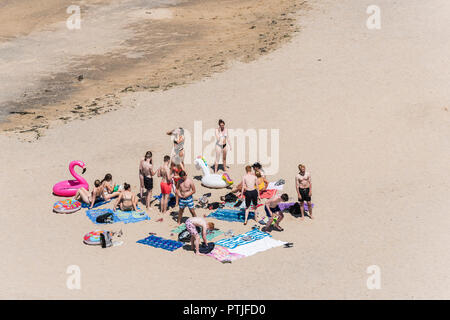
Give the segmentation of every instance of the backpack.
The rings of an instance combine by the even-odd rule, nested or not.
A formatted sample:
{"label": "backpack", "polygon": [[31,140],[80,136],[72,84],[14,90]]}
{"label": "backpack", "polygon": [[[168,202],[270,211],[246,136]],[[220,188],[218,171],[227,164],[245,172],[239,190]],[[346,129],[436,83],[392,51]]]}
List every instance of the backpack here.
{"label": "backpack", "polygon": [[96,222],[99,223],[113,223],[113,213],[109,212],[101,215],[100,215],[96,218]]}
{"label": "backpack", "polygon": [[289,207],[288,211],[293,215],[300,215],[301,213],[300,209],[300,205],[297,201],[293,206]]}
{"label": "backpack", "polygon": [[230,192],[231,193],[226,194],[224,198],[224,201],[227,202],[235,202],[238,198],[235,194]]}
{"label": "backpack", "polygon": [[[184,229],[178,236],[178,241],[185,242],[189,242],[191,239],[191,235],[188,230]],[[200,234],[202,233],[202,229],[200,227],[196,227],[197,232]]]}

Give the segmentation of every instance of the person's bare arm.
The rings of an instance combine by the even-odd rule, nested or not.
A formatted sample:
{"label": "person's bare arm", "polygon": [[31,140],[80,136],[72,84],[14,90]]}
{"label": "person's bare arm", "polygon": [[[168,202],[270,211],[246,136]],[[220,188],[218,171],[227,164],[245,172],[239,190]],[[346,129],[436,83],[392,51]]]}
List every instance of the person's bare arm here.
{"label": "person's bare arm", "polygon": [[208,243],[206,235],[206,226],[204,227],[202,227],[202,236],[204,244],[207,245]]}
{"label": "person's bare arm", "polygon": [[312,187],[311,176],[310,174],[308,178],[309,184],[309,196],[313,195],[312,194]]}
{"label": "person's bare arm", "polygon": [[245,191],[245,175],[242,179],[242,182],[241,195],[243,195]]}
{"label": "person's bare arm", "polygon": [[92,192],[91,199],[92,199],[91,202],[89,209],[92,209],[96,201],[95,191],[96,189],[94,188]]}
{"label": "person's bare arm", "polygon": [[301,197],[299,189],[299,182],[297,176],[295,178],[296,191],[299,199],[301,199]]}
{"label": "person's bare arm", "polygon": [[116,209],[118,205],[122,199],[123,193],[121,192],[115,204],[114,203],[113,211],[116,211]]}
{"label": "person's bare arm", "polygon": [[166,133],[168,135],[172,135],[172,134],[174,130],[171,130]]}

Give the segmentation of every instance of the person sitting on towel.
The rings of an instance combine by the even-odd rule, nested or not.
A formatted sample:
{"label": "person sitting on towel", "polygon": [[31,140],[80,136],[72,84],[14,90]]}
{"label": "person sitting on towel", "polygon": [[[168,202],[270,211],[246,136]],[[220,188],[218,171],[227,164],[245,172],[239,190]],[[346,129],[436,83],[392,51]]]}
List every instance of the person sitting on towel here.
{"label": "person sitting on towel", "polygon": [[257,178],[257,185],[260,192],[267,190],[268,183],[267,179],[263,176],[259,170],[257,170],[256,169],[255,174]]}
{"label": "person sitting on towel", "polygon": [[191,217],[186,220],[185,225],[187,229],[191,236],[191,247],[193,251],[195,247],[195,254],[200,255],[204,255],[199,252],[200,237],[195,227],[201,227],[202,231],[202,238],[206,247],[208,244],[206,234],[206,230],[214,230],[214,223],[210,222],[206,223],[205,219],[200,217]]}
{"label": "person sitting on towel", "polygon": [[125,182],[124,185],[124,189],[119,196],[113,208],[113,212],[114,211],[118,208],[123,211],[137,211],[137,196],[131,192],[131,185]]}
{"label": "person sitting on towel", "polygon": [[279,226],[279,224],[284,217],[284,216],[278,205],[279,205],[279,203],[288,201],[289,197],[286,193],[284,193],[280,196],[281,195],[276,195],[274,196],[265,203],[265,211],[269,219],[266,225],[263,229],[263,231],[268,231],[272,225],[274,218],[278,218],[277,219],[274,225],[274,228],[279,231],[283,231],[284,229]]}

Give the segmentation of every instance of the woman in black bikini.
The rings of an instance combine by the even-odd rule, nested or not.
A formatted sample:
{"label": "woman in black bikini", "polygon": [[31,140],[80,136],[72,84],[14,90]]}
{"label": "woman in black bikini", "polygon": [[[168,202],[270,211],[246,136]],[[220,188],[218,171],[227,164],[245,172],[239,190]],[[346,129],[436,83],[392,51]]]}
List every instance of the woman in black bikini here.
{"label": "woman in black bikini", "polygon": [[227,170],[226,162],[226,158],[228,150],[232,151],[231,150],[231,146],[229,142],[228,131],[225,127],[225,123],[221,118],[218,122],[219,127],[217,128],[215,132],[216,140],[216,147],[215,145],[216,155],[214,168],[214,172],[215,174],[218,170],[218,163],[220,159],[221,154],[222,155],[223,161],[223,171],[226,172]]}

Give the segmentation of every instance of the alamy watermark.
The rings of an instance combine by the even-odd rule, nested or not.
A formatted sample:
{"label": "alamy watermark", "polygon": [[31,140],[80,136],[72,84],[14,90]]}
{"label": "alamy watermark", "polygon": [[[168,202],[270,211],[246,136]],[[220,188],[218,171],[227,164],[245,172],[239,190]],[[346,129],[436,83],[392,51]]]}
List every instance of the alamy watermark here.
{"label": "alamy watermark", "polygon": [[79,266],[75,265],[69,265],[66,270],[66,273],[69,274],[69,275],[66,281],[66,287],[70,290],[80,290],[81,288],[81,270]]}
{"label": "alamy watermark", "polygon": [[375,5],[371,5],[367,7],[366,12],[369,16],[366,22],[366,25],[369,30],[377,30],[381,29],[381,10],[379,6]]}
{"label": "alamy watermark", "polygon": [[81,11],[80,6],[76,5],[72,5],[67,8],[66,13],[70,15],[66,21],[66,25],[69,30],[77,30],[81,29]]}
{"label": "alamy watermark", "polygon": [[366,273],[371,275],[367,278],[366,285],[369,290],[373,290],[377,289],[377,290],[381,289],[381,270],[379,266],[377,265],[372,265],[367,267],[366,272]]}
{"label": "alamy watermark", "polygon": [[[270,175],[277,174],[279,169],[279,141],[280,129],[244,129],[240,128],[234,129],[228,128],[228,135],[231,146],[231,150],[227,151],[227,164],[252,164],[259,161],[264,168],[265,174]],[[203,131],[203,125],[202,121],[194,121],[194,129],[193,134],[184,128],[185,144],[184,143],[185,154],[185,164],[191,164],[197,156],[203,156],[208,163],[214,164],[216,143],[215,128],[209,128]]]}

